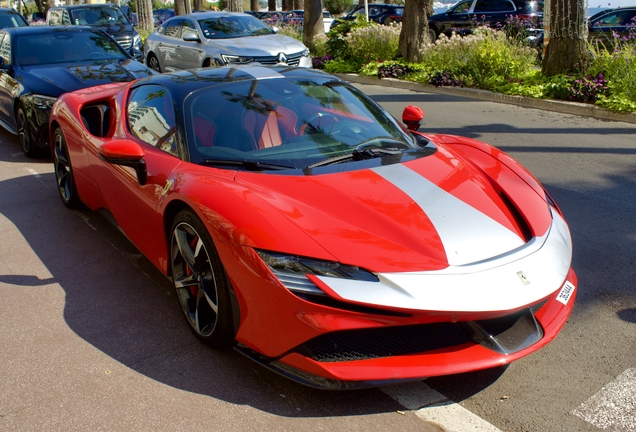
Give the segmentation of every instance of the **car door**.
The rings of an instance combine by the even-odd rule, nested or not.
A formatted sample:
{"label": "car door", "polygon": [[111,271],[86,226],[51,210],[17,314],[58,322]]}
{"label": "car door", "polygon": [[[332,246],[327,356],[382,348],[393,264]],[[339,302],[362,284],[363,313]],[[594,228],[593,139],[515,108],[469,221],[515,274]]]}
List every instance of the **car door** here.
{"label": "car door", "polygon": [[0,32],[0,57],[5,64],[0,70],[0,119],[7,130],[15,131],[16,127],[14,99],[20,92],[20,83],[15,80],[12,63],[12,55],[11,38],[9,34],[5,32]]}
{"label": "car door", "polygon": [[176,51],[178,46],[182,43],[181,36],[181,26],[183,19],[181,18],[175,18],[164,22],[162,34],[156,48],[158,55],[165,71],[172,71],[180,69],[179,66],[179,59]]}
{"label": "car door", "polygon": [[[202,60],[205,54],[201,41],[201,37],[194,22],[189,19],[183,19],[181,29],[181,41],[180,45],[177,45],[176,52],[178,59],[178,67],[181,69],[188,69],[197,68],[202,66]],[[189,41],[183,40],[186,35],[195,36],[199,39],[199,42],[195,41]]]}
{"label": "car door", "polygon": [[440,33],[444,33],[445,35],[450,37],[453,31],[459,34],[465,34],[470,32],[472,28],[471,16],[470,14],[474,1],[475,0],[465,0],[460,2],[446,12],[447,18],[440,26]]}
{"label": "car door", "polygon": [[165,248],[162,216],[159,212],[159,204],[172,184],[171,176],[176,167],[181,163],[180,155],[181,151],[178,147],[176,117],[171,94],[165,86],[153,84],[135,86],[131,91],[123,114],[126,118],[130,139],[141,146],[145,153],[144,158],[148,172],[147,181],[144,185],[140,185],[135,171],[129,167],[106,162],[99,158],[95,158],[91,162],[93,174],[108,208],[123,231],[144,255],[152,258]]}
{"label": "car door", "polygon": [[504,25],[508,20],[509,16],[516,13],[516,7],[512,1],[508,0],[477,0],[474,6],[472,13],[475,16],[477,25],[488,25],[491,27],[496,29]]}

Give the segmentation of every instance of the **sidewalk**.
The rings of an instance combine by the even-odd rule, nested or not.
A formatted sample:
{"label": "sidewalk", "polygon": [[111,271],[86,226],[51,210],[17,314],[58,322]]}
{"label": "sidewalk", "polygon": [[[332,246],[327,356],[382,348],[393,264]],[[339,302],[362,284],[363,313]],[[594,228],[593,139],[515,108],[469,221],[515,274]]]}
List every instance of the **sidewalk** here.
{"label": "sidewalk", "polygon": [[552,111],[568,114],[590,117],[602,120],[617,121],[636,124],[636,113],[618,113],[591,104],[514,96],[478,89],[455,87],[436,87],[429,84],[416,83],[392,78],[385,78],[381,79],[353,74],[333,74],[346,81],[362,84],[388,86],[407,90],[450,95],[484,100]]}

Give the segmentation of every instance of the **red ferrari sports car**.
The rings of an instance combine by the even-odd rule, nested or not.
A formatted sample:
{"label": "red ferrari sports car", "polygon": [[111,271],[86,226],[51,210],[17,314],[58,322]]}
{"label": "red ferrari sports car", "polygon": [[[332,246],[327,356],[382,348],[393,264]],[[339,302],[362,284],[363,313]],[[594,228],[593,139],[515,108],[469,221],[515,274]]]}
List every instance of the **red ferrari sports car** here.
{"label": "red ferrari sports car", "polygon": [[416,107],[406,107],[404,119],[411,131],[350,84],[315,69],[251,66],[191,70],[80,90],[61,96],[53,107],[49,128],[59,195],[69,208],[83,204],[94,210],[105,208],[140,251],[173,281],[185,319],[197,337],[214,348],[230,346],[275,371],[304,384],[320,388],[343,389],[377,385],[501,366],[524,356],[549,343],[565,324],[575,301],[577,279],[571,267],[572,247],[569,230],[560,210],[537,180],[517,162],[497,149],[476,140],[450,135],[423,135],[415,131],[424,114]]}

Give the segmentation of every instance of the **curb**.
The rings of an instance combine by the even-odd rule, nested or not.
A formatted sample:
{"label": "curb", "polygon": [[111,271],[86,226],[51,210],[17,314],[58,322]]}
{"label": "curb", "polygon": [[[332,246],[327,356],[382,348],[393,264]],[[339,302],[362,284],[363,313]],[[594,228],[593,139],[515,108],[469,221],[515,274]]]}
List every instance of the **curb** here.
{"label": "curb", "polygon": [[355,74],[333,74],[346,81],[363,84],[393,87],[407,90],[457,96],[515,105],[530,108],[535,108],[569,114],[595,118],[600,120],[617,121],[636,124],[636,113],[617,113],[594,105],[582,103],[531,98],[507,95],[486,90],[456,87],[436,87],[432,85],[405,81],[393,78],[378,78],[362,76]]}

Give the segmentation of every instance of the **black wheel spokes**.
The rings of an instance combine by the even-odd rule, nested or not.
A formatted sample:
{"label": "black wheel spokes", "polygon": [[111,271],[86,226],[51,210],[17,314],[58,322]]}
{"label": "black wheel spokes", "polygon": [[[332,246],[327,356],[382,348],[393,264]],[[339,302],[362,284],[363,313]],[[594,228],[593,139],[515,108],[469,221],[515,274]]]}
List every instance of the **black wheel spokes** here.
{"label": "black wheel spokes", "polygon": [[183,223],[175,227],[172,257],[173,278],[178,297],[184,311],[191,325],[197,333],[204,337],[212,334],[216,325],[218,310],[217,289],[213,271],[207,251],[201,239],[191,226]]}
{"label": "black wheel spokes", "polygon": [[62,196],[65,200],[69,200],[71,193],[71,185],[70,176],[71,172],[66,153],[61,141],[61,137],[56,136],[54,146],[55,168],[55,172],[59,190]]}

